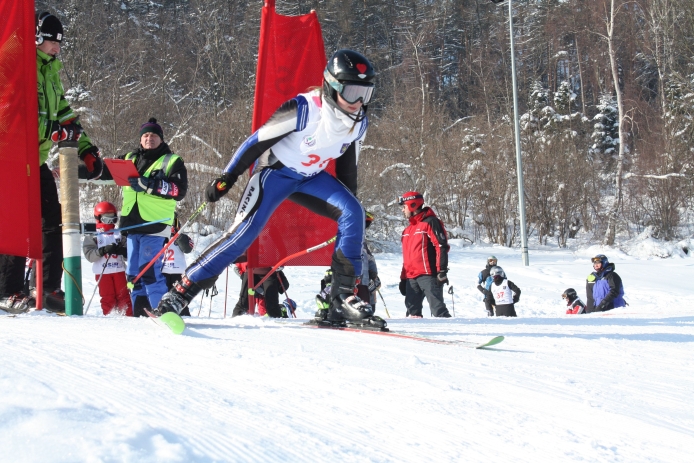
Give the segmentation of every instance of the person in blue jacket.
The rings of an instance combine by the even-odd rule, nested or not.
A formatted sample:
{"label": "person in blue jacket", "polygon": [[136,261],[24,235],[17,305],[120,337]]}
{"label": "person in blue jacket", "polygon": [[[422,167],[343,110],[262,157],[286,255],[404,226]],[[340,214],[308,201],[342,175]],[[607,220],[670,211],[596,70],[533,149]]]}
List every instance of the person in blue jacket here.
{"label": "person in blue jacket", "polygon": [[589,276],[587,280],[587,292],[589,303],[586,312],[600,312],[626,306],[622,281],[618,274],[614,271],[615,267],[615,263],[610,263],[605,255],[601,254],[591,258],[594,271]]}

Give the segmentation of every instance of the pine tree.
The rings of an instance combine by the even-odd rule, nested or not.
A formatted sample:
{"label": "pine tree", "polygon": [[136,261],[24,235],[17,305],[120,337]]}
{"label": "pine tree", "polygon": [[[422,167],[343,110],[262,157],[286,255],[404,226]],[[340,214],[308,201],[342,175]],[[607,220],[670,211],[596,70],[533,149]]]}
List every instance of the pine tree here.
{"label": "pine tree", "polygon": [[591,138],[593,143],[588,151],[591,160],[596,160],[602,157],[614,155],[618,151],[619,139],[619,129],[618,114],[615,97],[610,94],[603,93],[600,97],[599,102],[597,106],[598,112],[593,118],[594,123]]}

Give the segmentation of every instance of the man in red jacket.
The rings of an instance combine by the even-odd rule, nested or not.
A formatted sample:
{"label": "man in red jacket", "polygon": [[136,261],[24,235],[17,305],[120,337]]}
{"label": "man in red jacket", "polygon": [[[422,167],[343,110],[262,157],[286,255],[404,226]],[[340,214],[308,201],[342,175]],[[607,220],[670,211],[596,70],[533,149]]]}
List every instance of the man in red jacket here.
{"label": "man in red jacket", "polygon": [[403,262],[399,291],[404,295],[408,318],[422,318],[422,305],[425,295],[428,302],[433,316],[447,318],[451,316],[444,302],[443,285],[448,283],[447,274],[449,244],[447,242],[447,234],[443,224],[429,207],[424,207],[423,196],[417,192],[408,192],[399,197],[399,203],[402,207],[405,217],[409,219],[410,225],[402,232]]}

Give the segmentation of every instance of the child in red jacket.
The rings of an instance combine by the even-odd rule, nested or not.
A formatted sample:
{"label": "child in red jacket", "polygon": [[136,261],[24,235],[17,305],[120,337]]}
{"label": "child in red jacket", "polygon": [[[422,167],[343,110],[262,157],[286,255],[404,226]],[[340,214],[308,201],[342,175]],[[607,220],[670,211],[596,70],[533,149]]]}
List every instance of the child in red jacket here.
{"label": "child in red jacket", "polygon": [[92,262],[94,275],[98,284],[102,310],[104,315],[108,315],[115,309],[119,313],[129,316],[133,316],[131,301],[127,287],[124,258],[127,256],[126,241],[115,228],[118,219],[116,207],[108,202],[100,202],[94,208],[94,216],[96,220],[97,236],[85,236],[83,243],[83,252],[88,261]]}
{"label": "child in red jacket", "polygon": [[573,288],[569,288],[562,293],[562,298],[566,301],[567,309],[566,314],[581,314],[585,313],[586,305],[581,301],[576,292]]}

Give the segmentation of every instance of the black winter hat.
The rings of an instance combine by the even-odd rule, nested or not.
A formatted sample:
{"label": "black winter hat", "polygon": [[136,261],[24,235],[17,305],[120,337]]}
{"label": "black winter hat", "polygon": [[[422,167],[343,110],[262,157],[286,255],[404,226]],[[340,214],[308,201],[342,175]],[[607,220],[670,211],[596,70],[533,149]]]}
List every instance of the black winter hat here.
{"label": "black winter hat", "polygon": [[37,44],[41,44],[43,41],[48,40],[58,42],[62,42],[64,33],[62,24],[58,18],[48,12],[43,12],[43,13],[35,15],[36,37]]}
{"label": "black winter hat", "polygon": [[158,124],[156,118],[150,118],[147,123],[141,125],[140,130],[140,137],[146,133],[151,132],[157,134],[164,141],[163,131],[162,127]]}

